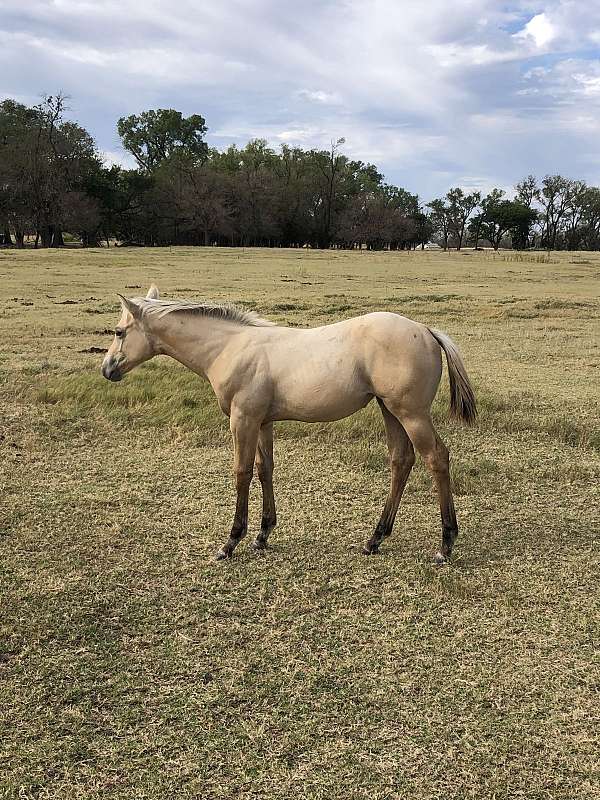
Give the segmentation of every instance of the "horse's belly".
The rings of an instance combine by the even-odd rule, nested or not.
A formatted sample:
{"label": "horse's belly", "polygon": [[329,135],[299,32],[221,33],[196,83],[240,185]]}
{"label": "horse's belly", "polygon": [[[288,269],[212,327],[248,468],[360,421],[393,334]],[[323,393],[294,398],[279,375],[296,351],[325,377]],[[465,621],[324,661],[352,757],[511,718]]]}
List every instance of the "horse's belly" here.
{"label": "horse's belly", "polygon": [[286,387],[287,391],[277,392],[272,412],[272,420],[293,420],[309,422],[325,422],[339,420],[356,412],[368,404],[373,396],[366,388],[346,383],[328,381],[321,384],[314,382],[302,385],[298,384]]}

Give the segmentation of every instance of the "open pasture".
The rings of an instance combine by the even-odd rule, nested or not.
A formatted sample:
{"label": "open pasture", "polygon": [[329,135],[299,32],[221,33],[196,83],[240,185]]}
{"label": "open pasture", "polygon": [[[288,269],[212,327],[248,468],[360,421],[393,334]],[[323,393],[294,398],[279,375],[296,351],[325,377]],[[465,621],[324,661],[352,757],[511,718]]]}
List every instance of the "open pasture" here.
{"label": "open pasture", "polygon": [[[598,508],[600,500],[600,256],[595,253],[372,253],[164,248],[147,250],[0,251],[0,539],[2,554],[0,798],[306,798],[390,800],[397,798],[585,798],[597,796],[597,697],[592,644],[598,633]],[[389,483],[383,427],[375,402],[354,417],[331,425],[278,424],[275,435],[275,485],[279,523],[264,554],[248,547],[260,519],[260,486],[251,488],[250,535],[226,564],[212,560],[230,527],[234,498],[228,426],[205,383],[173,362],[158,358],[112,386],[98,370],[118,317],[117,292],[138,295],[156,281],[163,296],[235,301],[285,325],[316,325],[377,309],[397,311],[450,333],[461,349],[478,397],[480,417],[473,429],[448,421],[446,373],[435,406],[436,425],[450,449],[460,533],[452,565],[438,570],[430,560],[439,543],[439,512],[428,475],[417,461],[392,534],[376,558],[360,552],[381,511]]]}

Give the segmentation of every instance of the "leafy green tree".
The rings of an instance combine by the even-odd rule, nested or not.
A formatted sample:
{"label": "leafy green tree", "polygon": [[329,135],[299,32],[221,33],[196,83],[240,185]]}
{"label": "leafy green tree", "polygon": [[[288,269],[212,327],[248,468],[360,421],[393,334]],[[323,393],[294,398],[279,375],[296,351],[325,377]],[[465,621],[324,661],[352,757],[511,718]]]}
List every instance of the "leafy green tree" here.
{"label": "leafy green tree", "polygon": [[524,205],[531,208],[539,196],[539,188],[537,179],[534,175],[529,175],[517,184],[516,184],[515,189],[517,193],[516,198]]}
{"label": "leafy green tree", "polygon": [[588,191],[588,187],[584,181],[575,180],[570,182],[568,202],[564,218],[564,239],[567,249],[572,250],[579,249],[582,237],[582,223],[586,209],[586,200]]}
{"label": "leafy green tree", "polygon": [[66,217],[72,220],[78,197],[83,203],[82,182],[88,172],[99,168],[100,163],[92,137],[77,124],[64,119],[66,97],[59,95],[48,96],[36,107],[28,108],[12,101],[4,101],[0,106],[0,146],[1,150],[0,169],[4,186],[3,199],[6,208],[4,225],[12,227],[17,246],[23,246],[25,233],[36,233],[36,239],[43,247],[61,246]]}
{"label": "leafy green tree", "polygon": [[362,193],[374,192],[381,184],[382,176],[374,165],[348,159],[340,150],[346,140],[340,139],[331,144],[330,150],[312,150],[307,154],[310,166],[309,175],[311,203],[312,234],[309,241],[318,247],[326,248],[336,241],[345,211],[349,206],[353,198]]}
{"label": "leafy green tree", "polygon": [[146,110],[140,114],[120,118],[116,126],[125,148],[133,155],[141,169],[151,173],[163,161],[175,158],[194,163],[200,163],[208,157],[209,151],[204,138],[207,128],[203,117],[195,114],[185,118],[181,112],[172,109]]}
{"label": "leafy green tree", "polygon": [[281,245],[290,247],[301,245],[306,242],[306,232],[311,229],[312,221],[313,197],[310,177],[311,173],[311,164],[308,154],[300,148],[283,145],[278,159],[273,163],[277,181],[276,213],[279,221],[281,236]]}
{"label": "leafy green tree", "polygon": [[434,225],[429,215],[419,207],[417,210],[412,216],[415,226],[413,241],[416,248],[419,244],[423,250],[425,246],[430,240],[434,232]]}
{"label": "leafy green tree", "polygon": [[573,189],[573,182],[560,175],[547,175],[543,180],[537,198],[543,209],[543,217],[544,223],[542,239],[548,249],[556,249],[557,241],[560,226],[567,213],[571,200]]}
{"label": "leafy green tree", "polygon": [[479,247],[479,243],[481,236],[482,227],[484,220],[484,212],[480,211],[479,213],[473,215],[469,220],[467,227],[467,233],[472,246],[476,251]]}
{"label": "leafy green tree", "polygon": [[444,250],[448,249],[449,236],[452,222],[451,211],[444,198],[437,198],[427,204],[430,211],[429,218],[433,227],[433,233],[441,238],[442,244]]}
{"label": "leafy green tree", "polygon": [[522,237],[524,232],[528,230],[537,215],[535,211],[517,200],[512,201],[503,198],[505,192],[495,188],[481,203],[483,210],[481,224],[481,236],[489,241],[497,251],[503,238],[510,231],[515,238]]}
{"label": "leafy green tree", "polygon": [[448,225],[450,230],[453,235],[457,250],[461,249],[468,220],[481,201],[481,193],[477,191],[470,194],[465,194],[461,188],[458,187],[450,189],[446,196],[447,204]]}
{"label": "leafy green tree", "polygon": [[[516,199],[526,207],[532,209],[539,199],[540,191],[536,177],[532,175],[531,174],[515,185],[516,195]],[[532,233],[533,229],[533,221],[528,230],[523,232],[522,240],[519,242],[519,246],[523,248],[529,247],[533,242],[536,236]],[[540,215],[537,215],[538,220]]]}
{"label": "leafy green tree", "polygon": [[578,228],[580,238],[578,243],[583,249],[596,250],[600,249],[600,188],[594,187],[588,187],[581,198],[581,202],[583,211]]}
{"label": "leafy green tree", "polygon": [[31,196],[28,190],[30,166],[30,152],[33,145],[31,137],[38,122],[38,112],[11,99],[5,99],[0,105],[0,219],[5,244],[15,243],[18,248],[23,246],[25,233],[31,226],[32,209]]}

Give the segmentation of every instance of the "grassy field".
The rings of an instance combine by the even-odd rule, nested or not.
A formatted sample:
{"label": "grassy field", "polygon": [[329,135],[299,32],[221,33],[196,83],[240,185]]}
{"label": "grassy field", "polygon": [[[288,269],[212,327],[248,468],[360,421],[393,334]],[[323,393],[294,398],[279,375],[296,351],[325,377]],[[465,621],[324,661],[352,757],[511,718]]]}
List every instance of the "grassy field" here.
{"label": "grassy field", "polygon": [[[201,249],[0,251],[0,528],[2,600],[0,623],[0,798],[168,798],[373,800],[459,798],[593,798],[598,790],[598,699],[592,644],[598,633],[598,542],[600,487],[600,254],[364,253]],[[276,493],[280,521],[266,553],[253,553],[245,540],[230,563],[212,561],[230,526],[234,500],[228,427],[205,384],[172,361],[156,359],[114,386],[101,378],[98,368],[118,316],[116,292],[137,295],[153,280],[165,296],[232,300],[286,325],[316,325],[376,309],[394,310],[449,332],[461,347],[478,395],[481,421],[471,430],[447,421],[447,378],[435,406],[436,424],[450,448],[460,532],[452,565],[438,570],[430,562],[439,541],[439,514],[428,477],[419,463],[412,474],[396,525],[377,558],[359,554],[381,511],[388,485],[387,456],[377,406],[335,425],[276,425]],[[251,535],[259,525],[260,491],[252,484]]]}

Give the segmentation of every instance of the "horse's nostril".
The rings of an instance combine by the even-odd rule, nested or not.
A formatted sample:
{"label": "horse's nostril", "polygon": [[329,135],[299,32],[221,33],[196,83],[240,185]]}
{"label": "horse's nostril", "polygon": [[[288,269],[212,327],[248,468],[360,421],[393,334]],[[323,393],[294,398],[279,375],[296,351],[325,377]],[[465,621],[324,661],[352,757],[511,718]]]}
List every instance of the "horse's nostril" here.
{"label": "horse's nostril", "polygon": [[102,375],[108,380],[113,382],[118,381],[122,378],[118,366],[113,359],[103,362],[101,369]]}

